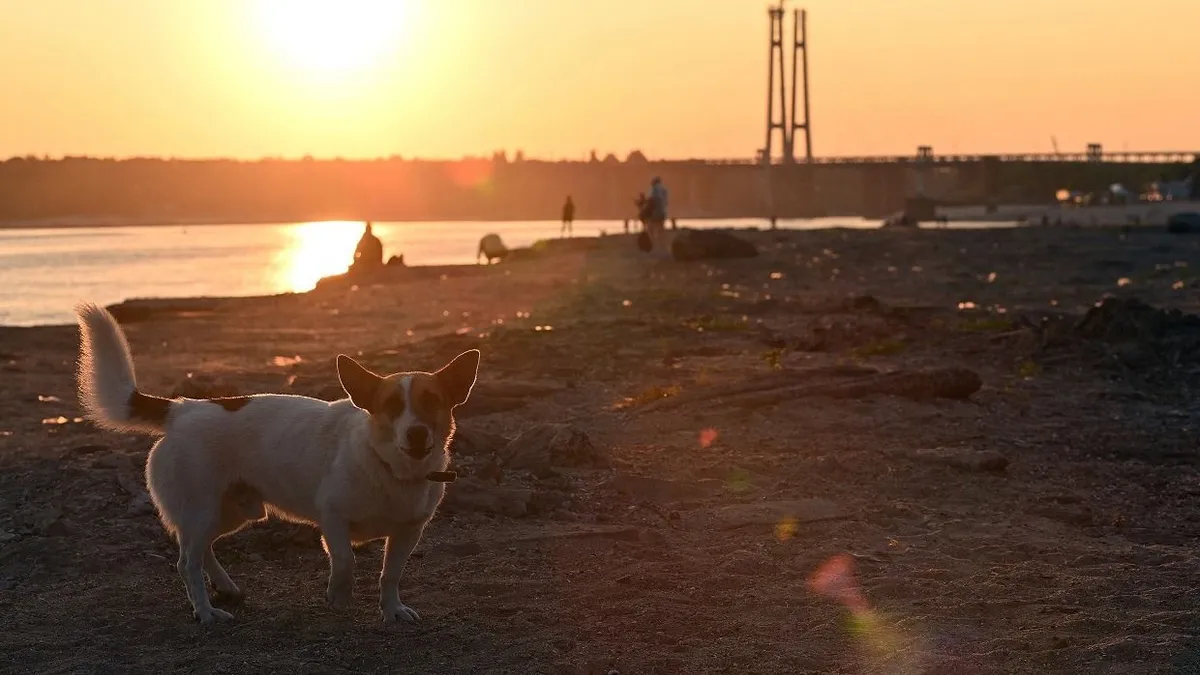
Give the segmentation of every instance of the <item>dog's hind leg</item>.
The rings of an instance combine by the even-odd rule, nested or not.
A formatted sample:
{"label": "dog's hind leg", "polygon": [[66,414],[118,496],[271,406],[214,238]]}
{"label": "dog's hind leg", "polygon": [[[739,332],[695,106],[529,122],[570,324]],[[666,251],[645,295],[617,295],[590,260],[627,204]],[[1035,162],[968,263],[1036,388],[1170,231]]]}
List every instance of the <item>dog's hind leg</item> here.
{"label": "dog's hind leg", "polygon": [[174,535],[180,548],[176,569],[183,581],[196,618],[204,624],[233,619],[230,613],[212,607],[204,577],[206,556],[211,555],[210,546],[218,535],[221,518],[221,495],[211,495],[204,486],[212,482],[203,475],[204,465],[198,467],[188,462],[199,455],[196,447],[167,436],[156,443],[148,458],[146,471],[147,485],[165,528]]}
{"label": "dog's hind leg", "polygon": [[235,603],[240,602],[243,598],[243,594],[239,587],[233,582],[226,571],[216,558],[210,544],[204,555],[203,566],[204,572],[208,577],[213,588],[222,598]]}
{"label": "dog's hind leg", "polygon": [[[216,539],[217,530],[220,523],[220,505],[210,509],[208,504],[193,503],[187,519],[179,523],[179,561],[176,566],[187,590],[187,597],[192,603],[192,613],[201,624],[233,619],[233,615],[224,610],[213,607],[208,588],[204,584],[204,565],[212,555],[212,540]],[[233,581],[221,570],[223,577],[232,585]],[[212,562],[216,563],[216,557],[212,557]]]}
{"label": "dog's hind leg", "polygon": [[[251,522],[265,519],[266,511],[260,494],[252,488],[243,484],[238,484],[228,490],[222,499],[220,520],[218,526],[218,538],[237,532]],[[204,555],[203,568],[213,588],[222,598],[234,603],[240,602],[244,597],[242,592],[218,561],[210,544]]]}
{"label": "dog's hind leg", "polygon": [[211,556],[211,544],[214,538],[209,534],[213,529],[211,523],[192,522],[180,527],[179,534],[180,555],[177,565],[177,569],[184,583],[193,608],[194,617],[204,625],[219,621],[227,621],[233,618],[230,613],[212,606],[204,578],[205,557]]}

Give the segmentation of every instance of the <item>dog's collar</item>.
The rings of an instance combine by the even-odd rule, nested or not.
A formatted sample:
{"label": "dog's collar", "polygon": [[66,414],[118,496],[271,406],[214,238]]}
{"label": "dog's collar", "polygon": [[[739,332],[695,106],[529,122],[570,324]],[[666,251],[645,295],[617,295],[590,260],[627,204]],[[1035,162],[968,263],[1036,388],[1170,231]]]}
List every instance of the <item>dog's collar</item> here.
{"label": "dog's collar", "polygon": [[427,473],[423,478],[405,478],[397,475],[392,470],[391,466],[372,451],[371,455],[390,473],[398,480],[403,483],[419,483],[423,481],[446,484],[455,482],[457,479],[457,472],[448,470],[440,471],[434,471]]}

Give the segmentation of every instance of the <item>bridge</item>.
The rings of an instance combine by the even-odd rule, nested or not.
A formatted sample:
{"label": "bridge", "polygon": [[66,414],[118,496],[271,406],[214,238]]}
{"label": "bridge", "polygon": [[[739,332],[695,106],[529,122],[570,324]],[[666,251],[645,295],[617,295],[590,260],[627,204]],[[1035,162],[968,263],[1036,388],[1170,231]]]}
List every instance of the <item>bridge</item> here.
{"label": "bridge", "polygon": [[649,177],[659,174],[671,189],[671,210],[681,217],[768,217],[793,218],[839,216],[883,217],[904,209],[915,200],[950,205],[1027,204],[1052,203],[1060,188],[1100,194],[1117,182],[1135,192],[1156,181],[1182,179],[1200,172],[1200,151],[1142,151],[1103,153],[1094,148],[1084,153],[1011,153],[988,155],[936,155],[924,151],[912,156],[829,157],[809,160],[765,162],[751,159],[705,159],[666,161],[630,161],[622,163],[522,162],[496,167],[496,190],[513,194],[573,194],[577,204],[587,204],[605,217],[626,217],[631,197],[646,190]]}

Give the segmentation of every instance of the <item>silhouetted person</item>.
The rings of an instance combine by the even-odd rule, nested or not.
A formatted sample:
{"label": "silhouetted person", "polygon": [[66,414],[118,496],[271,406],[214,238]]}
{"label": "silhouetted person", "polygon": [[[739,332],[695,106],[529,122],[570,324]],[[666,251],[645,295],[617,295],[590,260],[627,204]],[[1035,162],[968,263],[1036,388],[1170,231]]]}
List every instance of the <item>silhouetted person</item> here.
{"label": "silhouetted person", "polygon": [[575,206],[570,195],[568,195],[562,209],[562,228],[560,232],[560,236],[573,236],[573,223],[575,212]]}
{"label": "silhouetted person", "polygon": [[626,218],[623,222],[624,232],[625,234],[629,234],[630,230],[630,223],[628,218]]}
{"label": "silhouetted person", "polygon": [[377,271],[383,267],[383,245],[379,238],[373,234],[371,222],[367,222],[362,236],[357,244],[353,262],[350,268],[350,273],[367,273]]}
{"label": "silhouetted person", "polygon": [[645,225],[651,240],[652,252],[657,255],[670,255],[666,248],[665,227],[668,216],[668,194],[667,189],[660,177],[656,176],[651,180],[651,186],[644,210],[646,214]]}

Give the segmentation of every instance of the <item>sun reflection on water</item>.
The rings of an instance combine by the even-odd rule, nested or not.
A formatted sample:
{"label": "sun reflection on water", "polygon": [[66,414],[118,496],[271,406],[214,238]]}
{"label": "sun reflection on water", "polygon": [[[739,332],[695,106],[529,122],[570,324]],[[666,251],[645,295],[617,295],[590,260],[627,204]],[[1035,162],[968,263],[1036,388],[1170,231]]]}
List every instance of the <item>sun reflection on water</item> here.
{"label": "sun reflection on water", "polygon": [[278,285],[285,291],[302,292],[312,290],[320,278],[345,272],[352,260],[363,226],[361,222],[347,221],[325,221],[300,224],[287,229],[288,239],[287,246],[279,255],[277,262]]}

